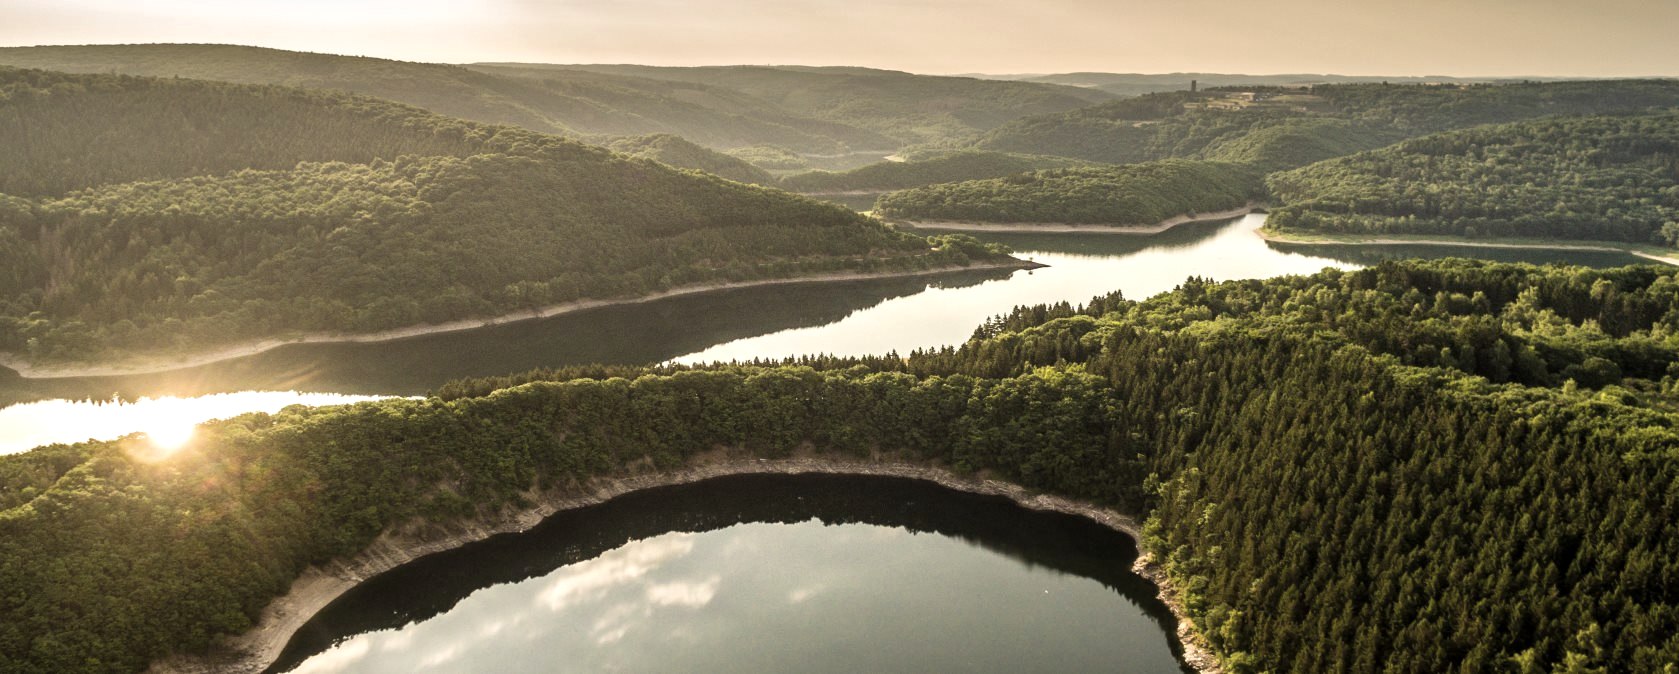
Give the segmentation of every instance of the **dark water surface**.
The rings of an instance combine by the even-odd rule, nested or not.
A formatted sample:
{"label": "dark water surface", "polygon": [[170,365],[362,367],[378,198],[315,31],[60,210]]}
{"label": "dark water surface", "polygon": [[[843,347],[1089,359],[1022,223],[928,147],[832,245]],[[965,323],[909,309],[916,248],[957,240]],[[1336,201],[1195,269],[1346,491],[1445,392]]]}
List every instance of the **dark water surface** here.
{"label": "dark water surface", "polygon": [[[1329,267],[1354,268],[1397,256],[1469,256],[1604,267],[1642,262],[1629,254],[1436,246],[1311,246],[1267,243],[1254,233],[1265,217],[1254,215],[1227,221],[1184,225],[1156,235],[1070,234],[981,234],[981,238],[1010,245],[1020,256],[1050,265],[1033,271],[966,271],[942,276],[766,286],[595,309],[543,319],[385,343],[293,345],[251,357],[164,373],[121,377],[24,379],[0,369],[0,453],[22,451],[45,442],[111,438],[140,429],[127,419],[148,418],[153,425],[186,424],[243,411],[239,401],[251,401],[249,410],[274,410],[287,401],[314,405],[335,399],[311,394],[420,395],[456,378],[502,375],[546,367],[591,363],[707,362],[815,354],[864,355],[960,344],[986,319],[1020,305],[1060,302],[1080,303],[1115,290],[1137,299],[1172,289],[1190,275],[1226,280],[1310,273]],[[108,401],[162,397],[182,398],[145,404],[169,410],[165,416]]]}
{"label": "dark water surface", "polygon": [[905,672],[956,671],[1178,672],[1172,619],[1150,584],[1128,571],[1137,551],[1128,537],[1081,517],[1024,510],[1006,499],[960,493],[923,481],[877,477],[755,475],[631,493],[598,506],[563,512],[524,534],[499,536],[396,569],[357,587],[324,610],[297,635],[272,672],[659,672],[692,671]]}

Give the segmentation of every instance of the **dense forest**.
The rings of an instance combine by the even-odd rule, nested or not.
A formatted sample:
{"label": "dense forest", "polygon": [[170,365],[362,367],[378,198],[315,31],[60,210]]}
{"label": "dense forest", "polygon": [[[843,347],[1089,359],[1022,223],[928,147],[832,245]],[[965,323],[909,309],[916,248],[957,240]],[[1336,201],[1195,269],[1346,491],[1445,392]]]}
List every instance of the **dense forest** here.
{"label": "dense forest", "polygon": [[826,193],[851,191],[880,192],[944,183],[1003,177],[1043,169],[1088,166],[1088,162],[1056,157],[1030,156],[967,150],[931,154],[899,161],[886,161],[843,172],[814,171],[785,177],[778,184],[781,188],[800,193]]}
{"label": "dense forest", "polygon": [[988,81],[855,68],[644,68],[629,66],[451,65],[308,53],[230,45],[155,44],[0,48],[0,64],[69,72],[189,78],[346,91],[413,105],[446,115],[489,124],[513,125],[544,133],[589,137],[674,134],[715,150],[768,144],[802,153],[828,154],[857,150],[889,150],[915,142],[948,142],[972,136],[1017,117],[1070,110],[1112,98],[1099,91],[1042,83]]}
{"label": "dense forest", "polygon": [[441,114],[483,123],[513,125],[544,133],[591,136],[614,136],[675,133],[713,148],[769,143],[807,152],[838,152],[850,145],[868,147],[892,142],[874,132],[790,113],[760,99],[731,90],[699,84],[682,85],[640,78],[558,73],[544,78],[509,77],[458,66],[298,52],[231,45],[153,44],[0,48],[0,64],[69,72],[187,78],[344,91],[415,105]]}
{"label": "dense forest", "polygon": [[488,72],[519,76],[552,77],[562,73],[588,72],[604,76],[639,78],[676,84],[713,86],[741,93],[799,115],[871,131],[896,141],[883,145],[852,145],[852,149],[889,149],[911,144],[961,141],[1020,117],[1067,111],[1114,98],[1109,94],[1084,88],[1041,83],[1001,81],[925,75],[857,67],[736,66],[666,67],[635,65],[573,65],[483,64],[472,67]]}
{"label": "dense forest", "polygon": [[[1218,91],[1162,93],[1115,101],[1062,113],[1023,118],[998,127],[977,140],[973,146],[986,150],[1071,157],[1106,163],[1129,163],[1169,158],[1211,159],[1253,163],[1275,170],[1378,147],[1404,138],[1483,124],[1509,122],[1551,115],[1594,114],[1679,106],[1679,82],[1657,79],[1460,86],[1365,84],[1320,85],[1307,90],[1255,88],[1237,92]],[[1285,143],[1244,140],[1244,136],[1265,132],[1293,137]]]}
{"label": "dense forest", "polygon": [[1264,75],[1189,72],[1165,74],[1078,72],[1046,75],[1006,77],[1026,81],[1069,85],[1093,88],[1120,96],[1133,97],[1149,94],[1187,90],[1193,81],[1202,89],[1242,87],[1308,87],[1326,84],[1337,84],[1383,82],[1391,84],[1471,84],[1495,82],[1500,80],[1435,76],[1415,77],[1371,76],[1351,76],[1316,74],[1286,74]]}
{"label": "dense forest", "polygon": [[[0,139],[21,151],[0,156],[0,220],[0,349],[37,361],[74,361],[141,351],[201,350],[235,341],[314,331],[361,332],[527,310],[576,299],[631,297],[685,285],[788,277],[812,272],[914,270],[1000,257],[995,250],[956,236],[928,242],[831,205],[615,154],[558,137],[443,118],[414,108],[332,93],[310,93],[276,87],[6,69],[0,72]],[[654,138],[633,148],[644,152],[703,150],[673,138]]]}
{"label": "dense forest", "polygon": [[776,179],[766,171],[742,159],[697,145],[680,137],[669,134],[654,134],[650,135],[616,139],[604,145],[609,149],[618,153],[657,161],[678,168],[700,171],[738,182],[765,185],[773,185]]}
{"label": "dense forest", "polygon": [[1475,237],[1530,237],[1606,240],[1679,246],[1679,112],[1639,115],[1568,117],[1473,128],[1414,139],[1389,147],[1270,176],[1270,190],[1283,205],[1274,210],[1267,226],[1277,229],[1362,234],[1442,234]]}
{"label": "dense forest", "polygon": [[44,448],[0,460],[0,587],[31,589],[0,593],[0,670],[135,671],[168,652],[204,648],[217,634],[239,631],[306,566],[353,553],[393,526],[410,529],[521,504],[531,489],[561,489],[638,464],[669,468],[719,446],[758,457],[783,457],[800,447],[852,458],[880,454],[1002,476],[1018,483],[1147,515],[1143,545],[1172,577],[1197,627],[1230,671],[1657,671],[1679,658],[1679,414],[1674,411],[1679,380],[1679,271],[1650,267],[1600,270],[1455,261],[1386,263],[1360,271],[1222,283],[1190,279],[1175,291],[1137,303],[1113,294],[1084,306],[1027,306],[980,326],[968,344],[910,355],[695,367],[590,367],[452,384],[429,398],[248,415],[207,425],[181,453],[158,458],[140,438]]}
{"label": "dense forest", "polygon": [[245,168],[288,169],[303,161],[340,161],[360,163],[405,155],[465,156],[509,147],[509,143],[496,141],[497,128],[451,119],[406,106],[329,92],[187,80],[101,75],[78,75],[0,67],[0,147],[0,193],[18,196],[61,195],[74,190],[109,183],[221,173]]}
{"label": "dense forest", "polygon": [[886,194],[877,201],[876,212],[889,218],[1000,223],[1053,223],[1119,225],[1152,225],[1180,215],[1221,211],[1240,207],[1263,194],[1262,179],[1257,171],[1238,164],[1175,160],[1117,166],[1044,170],[1001,178],[934,185]]}

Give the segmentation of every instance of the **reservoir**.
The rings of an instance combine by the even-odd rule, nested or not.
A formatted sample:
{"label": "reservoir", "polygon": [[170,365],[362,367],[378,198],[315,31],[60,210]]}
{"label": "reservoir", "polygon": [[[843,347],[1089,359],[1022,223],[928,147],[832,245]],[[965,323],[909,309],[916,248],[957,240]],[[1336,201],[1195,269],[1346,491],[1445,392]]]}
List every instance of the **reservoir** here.
{"label": "reservoir", "polygon": [[[417,561],[360,585],[316,616],[292,642],[273,671],[328,672],[779,671],[1180,671],[1172,619],[1148,582],[1129,571],[1137,552],[1131,539],[1086,519],[1027,511],[1006,500],[961,494],[927,483],[882,478],[754,476],[632,493],[596,507],[561,513],[528,532],[491,539]],[[1085,301],[1117,290],[1136,300],[1169,290],[1191,276],[1229,280],[1358,268],[1391,256],[1462,256],[1607,267],[1641,262],[1616,253],[1418,246],[1307,246],[1267,243],[1255,233],[1264,215],[1187,225],[1154,235],[986,233],[978,238],[1003,243],[1046,268],[957,272],[938,276],[764,286],[592,309],[543,319],[385,343],[292,345],[258,355],[170,372],[119,377],[27,379],[0,370],[0,454],[40,445],[145,432],[159,445],[186,441],[198,421],[299,404],[338,404],[380,397],[421,395],[451,380],[578,364],[698,363],[810,354],[867,355],[961,344],[985,320],[1020,305]]]}
{"label": "reservoir", "polygon": [[961,493],[927,482],[897,478],[812,475],[749,475],[634,492],[597,506],[559,513],[526,533],[499,536],[411,563],[358,586],[319,613],[294,639],[271,672],[437,672],[477,673],[634,671],[971,672],[1067,671],[1180,672],[1169,634],[1176,626],[1149,583],[1128,571],[1137,551],[1128,537],[1082,517],[1026,510],[1003,498]]}
{"label": "reservoir", "polygon": [[[599,308],[535,320],[375,344],[288,345],[259,355],[163,373],[113,377],[25,379],[0,369],[0,454],[21,451],[42,443],[105,439],[144,429],[105,419],[137,416],[116,400],[177,398],[188,401],[215,394],[242,394],[260,402],[245,409],[276,409],[288,399],[301,405],[337,401],[315,395],[420,396],[453,379],[511,374],[540,368],[584,364],[696,363],[815,354],[870,355],[960,344],[985,320],[1020,305],[1062,302],[1079,304],[1116,290],[1135,300],[1168,291],[1190,276],[1229,280],[1312,273],[1328,267],[1357,268],[1390,257],[1466,257],[1607,267],[1645,262],[1621,253],[1428,246],[1314,246],[1268,243],[1254,233],[1266,216],[1251,215],[1227,221],[1186,224],[1155,235],[983,233],[980,238],[1009,245],[1018,257],[1050,265],[1042,269],[966,271],[937,276],[763,286]],[[189,403],[173,404],[181,413],[168,418],[194,422],[244,411],[222,399],[194,413]],[[19,403],[57,400],[54,405],[19,408]]]}

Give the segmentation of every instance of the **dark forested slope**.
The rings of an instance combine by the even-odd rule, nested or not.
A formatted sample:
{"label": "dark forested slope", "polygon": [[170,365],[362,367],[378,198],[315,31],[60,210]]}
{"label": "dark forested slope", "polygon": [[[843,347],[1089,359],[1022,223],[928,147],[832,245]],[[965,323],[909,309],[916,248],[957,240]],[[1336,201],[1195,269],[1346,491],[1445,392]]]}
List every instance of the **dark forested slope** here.
{"label": "dark forested slope", "polygon": [[190,78],[347,91],[409,104],[451,116],[485,123],[514,125],[541,132],[585,136],[619,136],[671,133],[716,150],[767,144],[816,155],[863,150],[890,150],[909,143],[960,139],[1020,116],[1065,111],[1110,98],[1105,93],[1049,84],[987,81],[860,69],[755,68],[666,68],[520,65],[468,67],[224,45],[156,44],[0,48],[0,64],[70,72]]}
{"label": "dark forested slope", "polygon": [[1590,239],[1679,246],[1679,112],[1642,115],[1570,117],[1475,128],[1434,135],[1272,176],[1268,183],[1281,204],[1267,224],[1274,229],[1363,234],[1439,234],[1473,236]]}
{"label": "dark forested slope", "polygon": [[606,147],[614,152],[657,161],[674,167],[701,171],[739,182],[768,185],[777,182],[768,172],[744,160],[700,146],[678,136],[667,134],[650,135],[617,139],[607,143]]}
{"label": "dark forested slope", "polygon": [[572,65],[484,64],[472,66],[488,72],[548,77],[570,71],[721,87],[749,95],[795,114],[871,130],[896,141],[884,146],[857,146],[852,149],[888,149],[907,144],[961,140],[1020,117],[1065,111],[1110,99],[1110,95],[1097,91],[1059,85],[920,75],[903,72],[851,67],[785,67],[749,66],[665,67],[630,65]]}
{"label": "dark forested slope", "polygon": [[900,161],[886,161],[843,172],[816,171],[784,177],[779,183],[780,187],[796,192],[811,193],[858,191],[889,191],[942,183],[1002,177],[1042,169],[1086,166],[1087,162],[1057,157],[1031,156],[967,150],[963,151],[930,153]]}
{"label": "dark forested slope", "polygon": [[1120,225],[1152,225],[1181,215],[1234,209],[1260,196],[1263,190],[1260,172],[1242,165],[1217,162],[1167,160],[1119,166],[1043,170],[1000,178],[933,185],[890,193],[880,198],[876,210],[885,217],[915,220],[942,220],[999,223],[1050,223]]}
{"label": "dark forested slope", "polygon": [[498,129],[446,118],[416,108],[337,93],[199,81],[102,75],[78,75],[0,67],[0,172],[0,193],[19,195],[56,195],[99,184],[209,174],[246,168],[287,169],[302,161],[344,161],[361,163],[408,154],[465,156],[505,145],[493,139]]}
{"label": "dark forested slope", "polygon": [[[1006,152],[1065,156],[1110,163],[1127,163],[1169,158],[1201,158],[1255,163],[1274,170],[1379,147],[1407,137],[1484,124],[1508,122],[1553,115],[1610,113],[1679,106],[1679,80],[1619,80],[1462,86],[1355,84],[1317,86],[1307,90],[1257,88],[1243,91],[1171,92],[1115,101],[1072,111],[1019,119],[992,130],[974,144],[977,148]],[[1291,135],[1290,143],[1267,143],[1242,137],[1259,133]]]}
{"label": "dark forested slope", "polygon": [[[342,94],[223,83],[0,70],[0,141],[17,150],[1,157],[0,206],[0,350],[35,360],[82,360],[142,351],[202,350],[240,340],[316,331],[363,332],[523,310],[581,298],[631,297],[683,285],[786,277],[809,272],[907,270],[997,256],[982,246],[953,238],[934,245],[834,207],[770,189],[750,187],[519,129],[452,120],[411,107]],[[668,137],[637,145],[644,152],[709,151]]]}
{"label": "dark forested slope", "polygon": [[156,44],[0,48],[0,64],[82,73],[114,73],[160,77],[177,77],[346,91],[410,104],[446,115],[485,123],[514,125],[545,133],[616,136],[671,132],[714,148],[771,143],[807,152],[836,152],[848,147],[890,147],[892,141],[867,130],[790,113],[762,100],[728,89],[631,77],[559,72],[537,77],[508,77],[458,66],[225,45]]}
{"label": "dark forested slope", "polygon": [[382,530],[471,516],[517,502],[532,485],[559,489],[636,464],[669,467],[721,446],[759,457],[785,457],[801,447],[836,456],[887,455],[999,476],[1037,489],[1094,500],[1148,516],[1143,545],[1171,577],[1196,626],[1230,671],[1659,671],[1679,657],[1679,414],[1674,413],[1679,291],[1674,269],[1643,267],[1599,271],[1459,261],[1393,263],[1355,272],[1215,284],[1192,279],[1176,291],[1139,303],[1111,295],[1079,311],[1066,305],[1023,308],[982,326],[967,345],[898,358],[812,359],[788,365],[580,369],[450,385],[437,397],[250,415],[207,425],[184,451],[161,459],[141,438],[46,448],[0,459],[0,587],[30,589],[0,594],[0,670],[134,671],[170,650],[202,648],[218,633],[240,630],[306,566],[361,550]]}

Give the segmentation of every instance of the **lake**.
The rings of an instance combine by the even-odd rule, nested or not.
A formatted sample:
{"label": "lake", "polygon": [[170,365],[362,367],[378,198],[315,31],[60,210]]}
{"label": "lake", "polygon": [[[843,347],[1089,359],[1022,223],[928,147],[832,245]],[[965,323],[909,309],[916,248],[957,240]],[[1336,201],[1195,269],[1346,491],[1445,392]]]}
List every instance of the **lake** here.
{"label": "lake", "polygon": [[[245,411],[212,394],[241,394],[254,403],[245,410],[271,410],[290,402],[308,405],[340,401],[312,395],[419,396],[452,379],[506,374],[546,367],[592,363],[707,362],[820,353],[862,355],[960,344],[982,321],[1019,305],[1059,302],[1080,303],[1117,289],[1134,299],[1169,291],[1191,274],[1223,280],[1310,273],[1329,267],[1356,268],[1388,256],[1471,257],[1612,267],[1643,262],[1632,255],[1613,253],[1422,246],[1309,246],[1268,243],[1254,234],[1265,216],[1252,215],[1228,221],[1183,225],[1156,235],[983,233],[979,238],[1009,244],[1019,256],[1049,265],[1043,269],[958,272],[941,276],[757,287],[598,309],[475,330],[375,344],[292,345],[251,357],[163,373],[137,376],[30,380],[0,374],[0,453],[22,451],[37,444],[111,438],[147,427],[127,427],[123,420],[145,418],[122,400],[178,398],[173,419],[196,421]],[[19,406],[29,401],[60,401],[50,405]],[[201,411],[191,411],[192,400],[206,400]]]}
{"label": "lake", "polygon": [[1176,624],[1148,582],[1128,572],[1137,552],[1131,538],[1081,517],[1029,511],[1004,498],[966,494],[921,481],[881,477],[753,475],[634,492],[597,506],[559,513],[526,533],[500,536],[411,563],[359,585],[323,610],[297,634],[272,671],[398,673],[437,671],[475,673],[636,671],[971,672],[1067,671],[1180,672],[1170,633]]}
{"label": "lake", "polygon": [[[631,494],[599,507],[559,514],[527,534],[501,537],[407,565],[360,586],[316,617],[286,652],[283,669],[315,672],[736,671],[1178,671],[1171,621],[1146,581],[1128,572],[1136,551],[1130,539],[1086,520],[1027,512],[1005,501],[957,494],[929,484],[875,479],[758,477]],[[983,234],[1048,268],[959,272],[941,276],[758,287],[584,311],[540,320],[379,344],[294,345],[246,358],[159,374],[38,380],[0,376],[0,454],[40,445],[145,432],[160,446],[183,441],[199,420],[298,404],[332,404],[385,396],[420,395],[453,379],[583,363],[702,362],[818,353],[862,355],[960,344],[984,320],[1019,305],[1084,301],[1117,290],[1136,299],[1170,290],[1191,275],[1227,280],[1360,267],[1390,256],[1472,256],[1610,267],[1641,262],[1621,254],[1422,246],[1304,246],[1267,243],[1254,233],[1264,215],[1186,225],[1156,235],[1066,234]]]}

